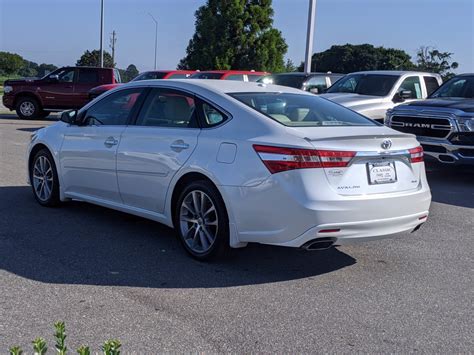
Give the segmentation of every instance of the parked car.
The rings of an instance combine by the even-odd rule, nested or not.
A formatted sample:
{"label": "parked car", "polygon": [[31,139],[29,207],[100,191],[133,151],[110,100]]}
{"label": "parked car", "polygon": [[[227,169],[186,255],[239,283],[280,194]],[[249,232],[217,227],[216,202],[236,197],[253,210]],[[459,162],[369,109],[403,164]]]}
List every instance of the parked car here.
{"label": "parked car", "polygon": [[272,74],[259,79],[258,82],[269,84],[281,85],[295,88],[311,92],[315,94],[320,94],[325,92],[331,85],[344,76],[344,74],[329,73],[316,73],[290,72],[288,73],[284,73]]}
{"label": "parked car", "polygon": [[46,117],[51,111],[62,111],[66,109],[72,109],[79,108],[89,101],[88,93],[91,88],[104,84],[115,84],[121,82],[120,75],[117,69],[111,68],[81,67],[62,67],[40,79],[34,80],[5,80],[4,87],[3,103],[9,110],[15,110],[20,118],[27,119]]}
{"label": "parked car", "polygon": [[229,80],[250,82],[254,82],[258,80],[262,77],[270,73],[264,72],[259,72],[252,70],[248,71],[234,70],[213,70],[209,71],[201,71],[194,74],[189,77],[195,79],[206,79],[225,80]]}
{"label": "parked car", "polygon": [[387,112],[385,124],[399,131],[415,134],[425,150],[426,154],[443,163],[474,165],[474,73],[456,76],[445,83],[426,100],[411,103],[398,106]]}
{"label": "parked car", "polygon": [[[151,71],[143,72],[130,81],[150,80],[157,79],[184,79],[189,77],[197,71],[183,70],[158,70],[156,71]],[[90,100],[94,99],[103,93],[116,87],[122,84],[116,83],[118,84],[110,84],[102,85],[93,88],[89,91],[88,95]]]}
{"label": "parked car", "polygon": [[328,99],[338,103],[379,122],[383,122],[387,110],[399,104],[413,100],[426,98],[442,84],[441,75],[428,73],[407,71],[367,71],[365,72],[358,72],[349,74],[331,86],[323,96]]}
{"label": "parked car", "polygon": [[425,174],[422,150],[414,136],[397,132],[343,107],[309,93],[289,87],[230,81],[188,79],[133,82],[110,91],[78,111],[66,111],[61,117],[61,121],[33,133],[28,150],[29,176],[35,198],[41,205],[51,206],[70,199],[81,200],[148,218],[174,227],[185,249],[194,257],[202,259],[219,255],[229,247],[242,247],[251,242],[315,250],[353,242],[380,238],[401,232],[415,230],[427,220],[431,196]]}

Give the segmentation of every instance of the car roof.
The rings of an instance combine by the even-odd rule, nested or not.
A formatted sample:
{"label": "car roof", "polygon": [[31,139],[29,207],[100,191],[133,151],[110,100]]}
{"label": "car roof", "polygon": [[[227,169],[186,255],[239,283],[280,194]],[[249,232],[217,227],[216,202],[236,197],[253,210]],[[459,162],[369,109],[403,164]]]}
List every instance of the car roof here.
{"label": "car roof", "polygon": [[146,80],[126,83],[122,87],[142,86],[153,87],[164,87],[180,89],[195,92],[201,89],[208,90],[222,94],[242,92],[271,92],[292,93],[314,95],[301,90],[285,86],[283,86],[253,82],[233,81],[209,79],[208,80],[196,79],[170,79],[164,80],[160,79],[154,80]]}
{"label": "car roof", "polygon": [[203,71],[199,71],[195,73],[210,73],[229,74],[269,74],[271,73],[257,71],[247,70],[207,70]]}
{"label": "car roof", "polygon": [[329,76],[334,75],[343,76],[347,74],[344,74],[328,72],[312,72],[308,73],[300,72],[287,72],[285,73],[275,73],[270,75],[273,76],[281,76],[285,75],[292,76]]}
{"label": "car roof", "polygon": [[349,73],[348,75],[353,74],[365,74],[384,75],[388,75],[399,76],[407,74],[424,75],[428,74],[433,75],[438,75],[438,74],[420,71],[406,71],[386,70],[376,70],[372,71],[362,71]]}

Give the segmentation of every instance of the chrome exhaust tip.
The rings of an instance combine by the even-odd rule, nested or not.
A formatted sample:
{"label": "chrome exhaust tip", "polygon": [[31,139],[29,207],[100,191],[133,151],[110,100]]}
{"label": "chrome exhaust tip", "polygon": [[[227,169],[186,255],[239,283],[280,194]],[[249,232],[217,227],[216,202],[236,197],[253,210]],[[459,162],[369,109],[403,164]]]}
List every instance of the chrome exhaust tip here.
{"label": "chrome exhaust tip", "polygon": [[327,237],[325,238],[320,238],[309,241],[302,246],[301,248],[302,248],[308,251],[312,251],[325,250],[330,248],[335,245],[336,239],[336,238]]}

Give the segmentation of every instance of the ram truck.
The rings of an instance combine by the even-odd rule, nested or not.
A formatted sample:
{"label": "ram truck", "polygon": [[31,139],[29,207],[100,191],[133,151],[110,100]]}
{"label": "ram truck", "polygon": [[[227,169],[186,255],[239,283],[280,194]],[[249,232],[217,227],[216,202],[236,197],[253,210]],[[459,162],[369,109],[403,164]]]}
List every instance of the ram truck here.
{"label": "ram truck", "polygon": [[407,133],[411,133],[415,135],[425,151],[425,155],[445,164],[474,165],[474,73],[457,75],[445,83],[426,100],[400,105],[388,111],[385,120],[386,125],[396,130]]}
{"label": "ram truck", "polygon": [[79,109],[89,101],[88,93],[91,88],[105,84],[115,84],[121,82],[119,71],[114,68],[80,67],[62,67],[40,79],[32,79],[10,80],[5,81],[4,86],[3,105],[11,110],[15,110],[21,119],[27,119],[42,118],[48,116],[50,112],[57,111],[62,111],[68,109]]}

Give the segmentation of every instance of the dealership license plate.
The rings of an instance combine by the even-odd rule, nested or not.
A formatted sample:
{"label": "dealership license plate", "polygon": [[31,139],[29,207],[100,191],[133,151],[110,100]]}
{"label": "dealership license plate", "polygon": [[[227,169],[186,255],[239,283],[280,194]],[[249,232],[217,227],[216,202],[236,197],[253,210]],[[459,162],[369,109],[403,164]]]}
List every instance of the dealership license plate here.
{"label": "dealership license plate", "polygon": [[367,168],[368,174],[369,184],[374,185],[380,184],[393,183],[397,181],[397,177],[395,164],[392,160],[387,162],[379,162],[367,163]]}

